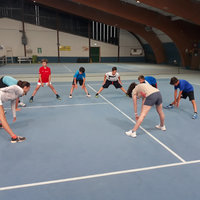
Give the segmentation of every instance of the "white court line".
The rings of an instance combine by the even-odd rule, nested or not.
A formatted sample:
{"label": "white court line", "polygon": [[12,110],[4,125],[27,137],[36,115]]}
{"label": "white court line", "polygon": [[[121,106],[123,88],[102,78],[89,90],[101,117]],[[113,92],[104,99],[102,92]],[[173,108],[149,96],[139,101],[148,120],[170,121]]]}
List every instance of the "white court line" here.
{"label": "white court line", "polygon": [[[99,105],[108,104],[105,102],[101,102],[103,103],[95,103],[81,104],[70,104],[60,105],[56,105],[42,106],[35,106],[27,107],[23,107],[23,109],[30,109],[45,108],[53,108],[62,107],[66,107],[81,106],[86,106],[95,105]],[[12,109],[10,108],[4,108],[7,109]]]}
{"label": "white court line", "polygon": [[72,70],[65,65],[62,65],[70,72],[72,72]]}
{"label": "white court line", "polygon": [[189,82],[192,84],[200,86],[200,84],[196,83]]}
{"label": "white court line", "polygon": [[193,160],[195,161],[182,162],[169,164],[153,166],[149,167],[133,169],[119,171],[104,173],[91,175],[85,176],[75,177],[71,178],[61,179],[49,181],[38,182],[27,184],[17,185],[2,187],[0,187],[0,191],[11,190],[23,188],[34,187],[43,185],[47,185],[60,183],[76,181],[85,180],[90,179],[103,177],[117,175],[123,174],[134,173],[139,172],[152,170],[166,168],[180,166],[184,165],[195,164],[200,163],[200,160]]}
{"label": "white court line", "polygon": [[[168,151],[181,161],[183,162],[187,162],[186,161],[172,150],[159,140],[155,137],[149,132],[146,130],[141,126],[140,125],[140,129],[141,129],[153,139],[166,149]],[[135,124],[137,123],[126,114],[113,104],[103,96],[100,93],[99,96],[101,96],[106,102],[112,106],[127,118]],[[91,89],[95,92],[97,93],[97,91],[92,87],[88,84],[88,85],[90,88]]]}

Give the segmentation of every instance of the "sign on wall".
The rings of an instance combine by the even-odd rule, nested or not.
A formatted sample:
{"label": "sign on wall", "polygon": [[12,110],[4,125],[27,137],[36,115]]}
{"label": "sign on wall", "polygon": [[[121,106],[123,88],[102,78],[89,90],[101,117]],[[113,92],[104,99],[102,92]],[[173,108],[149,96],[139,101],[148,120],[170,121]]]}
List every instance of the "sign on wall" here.
{"label": "sign on wall", "polygon": [[143,49],[139,48],[131,48],[130,51],[130,55],[132,56],[137,55],[135,56],[139,55],[143,55]]}
{"label": "sign on wall", "polygon": [[61,51],[71,51],[71,46],[61,46],[60,44],[59,49]]}

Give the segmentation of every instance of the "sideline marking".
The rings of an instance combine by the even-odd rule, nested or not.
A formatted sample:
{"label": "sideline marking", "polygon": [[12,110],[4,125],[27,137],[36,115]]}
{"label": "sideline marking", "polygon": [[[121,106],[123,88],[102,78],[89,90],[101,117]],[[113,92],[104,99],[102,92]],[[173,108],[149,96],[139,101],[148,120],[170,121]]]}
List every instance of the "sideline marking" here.
{"label": "sideline marking", "polygon": [[[83,106],[98,105],[103,105],[108,103],[105,102],[101,102],[103,103],[96,103],[82,104],[72,104],[60,105],[56,105],[42,106],[35,106],[27,107],[23,107],[23,109],[32,109],[37,108],[35,109],[40,108],[47,108],[62,107],[68,107],[72,106],[70,107],[75,106]],[[5,108],[6,110],[10,110],[12,108]]]}
{"label": "sideline marking", "polygon": [[22,188],[34,187],[37,186],[53,184],[60,183],[76,181],[84,180],[89,179],[104,177],[108,176],[124,174],[133,173],[144,171],[152,170],[156,169],[160,169],[170,167],[180,166],[184,165],[195,164],[200,163],[200,160],[193,160],[195,161],[182,162],[169,164],[154,166],[149,167],[141,168],[126,170],[112,172],[97,174],[85,176],[75,177],[71,178],[61,179],[49,181],[39,182],[27,184],[10,186],[4,187],[0,187],[0,191],[11,190]]}
{"label": "sideline marking", "polygon": [[[186,161],[172,150],[159,140],[155,137],[149,132],[146,130],[141,126],[140,125],[140,129],[144,131],[147,134],[153,139],[166,149],[168,151],[181,161],[183,162],[187,162]],[[126,114],[113,104],[103,96],[100,94],[98,95],[102,97],[100,98],[103,98],[106,102],[112,106],[127,118],[135,124],[137,123]],[[91,89],[95,92],[97,93],[97,92],[93,87],[88,84],[88,85],[90,88]]]}
{"label": "sideline marking", "polygon": [[64,66],[68,71],[72,73],[72,70],[65,65]]}

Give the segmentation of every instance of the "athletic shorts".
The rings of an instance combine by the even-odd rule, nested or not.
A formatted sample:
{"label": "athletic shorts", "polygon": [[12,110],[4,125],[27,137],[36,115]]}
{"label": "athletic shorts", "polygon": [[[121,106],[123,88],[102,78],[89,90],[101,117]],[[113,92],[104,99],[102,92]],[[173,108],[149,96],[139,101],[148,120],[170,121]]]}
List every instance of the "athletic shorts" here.
{"label": "athletic shorts", "polygon": [[119,82],[120,81],[112,81],[106,80],[105,84],[101,87],[106,88],[108,88],[112,83],[114,85],[116,89],[119,88],[123,87],[122,86]]}
{"label": "athletic shorts", "polygon": [[[83,84],[83,80],[76,80],[76,85],[79,81],[79,85],[82,86]],[[72,86],[73,85],[75,85],[74,80],[73,78]]]}
{"label": "athletic shorts", "polygon": [[190,101],[195,100],[194,95],[194,91],[189,91],[191,92],[182,92],[182,94],[181,98],[186,99],[188,96]]}
{"label": "athletic shorts", "polygon": [[160,92],[157,92],[152,94],[147,97],[146,98],[146,99],[144,103],[144,105],[150,106],[157,105],[157,106],[161,104],[162,104],[162,97]]}
{"label": "athletic shorts", "polygon": [[3,78],[4,78],[3,76],[0,80],[0,88],[8,87],[9,86],[3,83]]}
{"label": "athletic shorts", "polygon": [[[48,82],[42,84],[46,84],[46,86],[48,86]],[[39,85],[41,85],[41,82],[36,83]],[[50,83],[51,85],[51,82]]]}

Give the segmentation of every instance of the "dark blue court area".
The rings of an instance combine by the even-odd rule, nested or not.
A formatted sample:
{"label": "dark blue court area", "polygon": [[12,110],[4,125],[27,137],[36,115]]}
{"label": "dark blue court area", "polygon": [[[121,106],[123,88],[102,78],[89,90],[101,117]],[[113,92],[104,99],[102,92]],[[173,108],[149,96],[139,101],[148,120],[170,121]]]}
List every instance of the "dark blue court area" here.
{"label": "dark blue court area", "polygon": [[[72,82],[57,82],[53,81],[53,85],[63,100],[59,101],[48,87],[41,88],[35,96],[33,103],[29,103],[29,99],[36,86],[36,82],[31,83],[31,91],[22,100],[28,105],[17,113],[17,121],[13,124],[12,115],[9,103],[4,104],[7,119],[11,127],[16,134],[27,138],[26,142],[11,145],[9,135],[1,128],[0,133],[0,200],[19,200],[23,199],[36,200],[40,199],[45,200],[91,200],[115,200],[128,199],[144,200],[148,199],[157,200],[167,200],[171,199],[178,200],[200,200],[199,188],[200,180],[200,148],[199,117],[195,121],[191,118],[193,113],[192,104],[188,100],[181,100],[180,107],[169,110],[164,110],[167,131],[156,130],[155,125],[159,124],[159,118],[155,108],[153,107],[138,130],[136,139],[126,136],[124,132],[133,128],[135,122],[132,99],[128,97],[119,89],[117,90],[112,86],[104,90],[98,98],[94,96],[101,86],[103,81],[93,81],[85,83],[92,98],[87,98],[85,92],[79,87],[74,91],[72,100],[68,98]],[[173,88],[169,83],[171,75],[166,75],[161,78],[157,77],[158,85],[163,97],[163,105],[168,105],[173,99]],[[180,73],[178,76],[189,78],[194,87],[197,106],[200,109],[200,86],[195,76]],[[52,64],[52,71],[56,73],[65,72],[68,67],[73,75],[78,66],[69,65],[65,68],[57,68]],[[129,78],[122,76],[123,85],[126,90],[132,81],[137,81],[137,77]],[[102,72],[110,69],[113,65],[95,65],[96,69],[101,69],[97,72]],[[21,76],[35,70],[29,66],[21,71]],[[96,71],[89,65],[85,68],[92,73]],[[141,100],[137,100],[139,112],[141,107]],[[118,68],[119,73],[125,72],[122,68]],[[137,72],[137,65],[131,70]],[[128,69],[131,65],[121,65]],[[10,65],[7,69],[12,68],[11,73],[14,67]],[[0,69],[4,71],[5,67]],[[37,70],[35,73],[37,78]]]}

